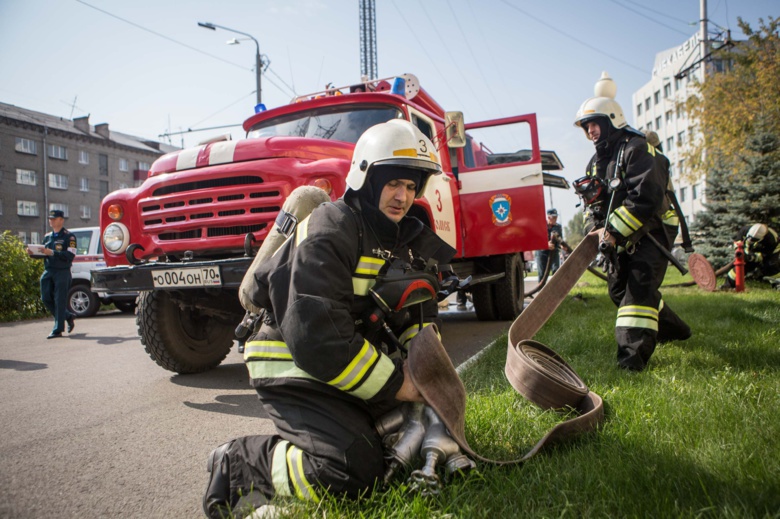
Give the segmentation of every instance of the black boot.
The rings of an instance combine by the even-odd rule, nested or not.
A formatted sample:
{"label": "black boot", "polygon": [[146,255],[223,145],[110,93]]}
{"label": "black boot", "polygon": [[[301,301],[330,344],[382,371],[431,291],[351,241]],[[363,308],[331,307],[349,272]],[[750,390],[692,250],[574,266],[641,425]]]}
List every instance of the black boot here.
{"label": "black boot", "polygon": [[664,305],[659,314],[657,342],[678,341],[684,341],[691,337],[692,333],[690,327],[674,312],[670,308],[664,301]]}
{"label": "black boot", "polygon": [[231,497],[229,460],[227,452],[233,442],[230,441],[214,449],[210,454],[207,463],[207,469],[209,476],[207,487],[203,499],[203,509],[207,516],[212,519],[221,519],[229,517],[232,506]]}

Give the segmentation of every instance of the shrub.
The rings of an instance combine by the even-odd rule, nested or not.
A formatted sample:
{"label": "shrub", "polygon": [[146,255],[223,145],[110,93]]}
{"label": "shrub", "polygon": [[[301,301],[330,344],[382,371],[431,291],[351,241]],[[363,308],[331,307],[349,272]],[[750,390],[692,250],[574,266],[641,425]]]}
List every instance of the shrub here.
{"label": "shrub", "polygon": [[39,279],[43,271],[43,262],[29,257],[22,242],[9,231],[4,231],[0,237],[0,270],[3,274],[0,278],[0,321],[5,322],[38,317],[44,315],[45,309],[40,298],[40,290]]}

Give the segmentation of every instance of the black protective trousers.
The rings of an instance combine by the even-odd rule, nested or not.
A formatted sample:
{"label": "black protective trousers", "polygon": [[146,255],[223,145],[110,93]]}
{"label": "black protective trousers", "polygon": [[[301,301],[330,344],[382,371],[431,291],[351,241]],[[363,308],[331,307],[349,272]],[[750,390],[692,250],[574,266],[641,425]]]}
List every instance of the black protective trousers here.
{"label": "black protective trousers", "polygon": [[[267,498],[286,495],[306,499],[319,499],[325,492],[355,498],[372,489],[384,473],[384,461],[381,440],[374,427],[374,419],[363,403],[337,390],[316,382],[288,380],[282,385],[258,387],[257,390],[266,411],[276,426],[278,434],[241,437],[234,440],[228,450],[232,501],[237,500],[239,495],[246,495],[252,490],[259,491]],[[275,451],[280,447],[288,449],[300,449],[304,478],[297,478],[294,467],[278,462],[285,456]],[[302,495],[296,488],[296,480],[308,482],[314,493]]]}
{"label": "black protective trousers", "polygon": [[[691,334],[689,326],[677,316],[662,299],[659,287],[663,281],[668,264],[668,259],[657,246],[645,237],[639,241],[631,254],[625,251],[618,255],[618,268],[608,276],[609,295],[618,308],[618,317],[616,322],[615,335],[617,343],[617,358],[619,366],[631,370],[639,371],[645,368],[654,351],[658,341],[687,339]],[[666,240],[661,231],[657,231],[656,237],[661,244]]]}

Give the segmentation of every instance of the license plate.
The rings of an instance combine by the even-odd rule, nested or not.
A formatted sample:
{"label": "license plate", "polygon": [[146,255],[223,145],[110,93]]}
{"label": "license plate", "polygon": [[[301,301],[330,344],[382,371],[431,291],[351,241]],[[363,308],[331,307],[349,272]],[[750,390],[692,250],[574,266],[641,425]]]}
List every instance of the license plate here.
{"label": "license plate", "polygon": [[153,283],[155,288],[194,287],[209,287],[222,285],[219,267],[215,266],[209,267],[193,267],[173,269],[157,270],[152,270],[152,275]]}

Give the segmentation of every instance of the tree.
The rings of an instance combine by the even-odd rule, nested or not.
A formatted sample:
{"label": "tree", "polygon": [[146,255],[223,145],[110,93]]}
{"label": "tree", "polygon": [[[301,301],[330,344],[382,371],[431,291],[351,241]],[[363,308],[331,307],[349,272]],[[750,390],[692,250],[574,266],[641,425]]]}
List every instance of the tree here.
{"label": "tree", "polygon": [[569,246],[573,248],[577,246],[584,237],[584,229],[585,225],[584,220],[584,214],[579,210],[570,221],[565,225],[564,239]]}
{"label": "tree", "polygon": [[728,71],[708,77],[704,83],[697,85],[698,92],[686,103],[690,116],[695,119],[703,136],[687,152],[687,162],[692,165],[694,176],[707,175],[705,211],[698,215],[694,231],[696,249],[718,267],[733,259],[733,237],[740,227],[749,223],[765,223],[777,229],[780,222],[780,39],[777,34],[780,20],[769,17],[768,24],[759,19],[760,31],[755,32],[740,18],[739,24],[749,41],[727,55],[735,65]]}

